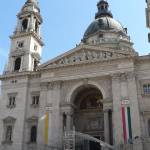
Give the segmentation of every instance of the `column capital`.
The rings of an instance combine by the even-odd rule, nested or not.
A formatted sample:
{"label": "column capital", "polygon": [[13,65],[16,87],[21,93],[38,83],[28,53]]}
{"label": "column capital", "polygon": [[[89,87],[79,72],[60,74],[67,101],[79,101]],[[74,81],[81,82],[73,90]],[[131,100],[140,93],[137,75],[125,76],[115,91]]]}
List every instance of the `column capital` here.
{"label": "column capital", "polygon": [[48,83],[48,88],[49,90],[53,90],[54,86],[55,85],[51,82]]}
{"label": "column capital", "polygon": [[74,112],[73,111],[72,109],[71,111],[67,111],[64,113],[68,116],[72,116]]}
{"label": "column capital", "polygon": [[112,75],[111,73],[112,80],[120,80],[120,73],[113,73]]}
{"label": "column capital", "polygon": [[103,109],[104,114],[110,112],[108,111],[112,111],[112,108],[105,108],[107,109]]}
{"label": "column capital", "polygon": [[47,91],[48,87],[48,83],[47,82],[44,82],[40,83],[41,90],[43,91]]}
{"label": "column capital", "polygon": [[128,72],[119,72],[117,73],[111,74],[112,80],[115,80],[126,81],[128,76]]}
{"label": "column capital", "polygon": [[54,90],[55,89],[61,89],[63,85],[63,81],[59,80],[58,81],[54,81],[52,82]]}
{"label": "column capital", "polygon": [[136,72],[128,72],[127,75],[127,79],[130,80],[134,80],[136,76],[135,73]]}
{"label": "column capital", "polygon": [[127,81],[127,73],[125,72],[126,73],[121,73],[120,76],[120,80],[123,81]]}

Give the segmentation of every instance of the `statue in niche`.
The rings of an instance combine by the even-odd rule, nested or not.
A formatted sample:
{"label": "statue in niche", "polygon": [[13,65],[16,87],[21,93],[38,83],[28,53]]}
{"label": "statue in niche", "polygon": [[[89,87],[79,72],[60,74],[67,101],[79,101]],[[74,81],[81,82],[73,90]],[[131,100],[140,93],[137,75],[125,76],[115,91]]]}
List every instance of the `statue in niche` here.
{"label": "statue in niche", "polygon": [[65,62],[65,64],[68,64],[69,63],[69,59],[68,58],[64,58]]}
{"label": "statue in niche", "polygon": [[103,52],[103,58],[107,58],[107,56],[106,52]]}
{"label": "statue in niche", "polygon": [[93,57],[94,59],[98,59],[98,56],[96,52],[93,52]]}
{"label": "statue in niche", "polygon": [[83,51],[81,58],[82,61],[87,60],[87,57],[85,52]]}
{"label": "statue in niche", "polygon": [[76,60],[76,62],[80,62],[81,60],[80,54],[79,54],[75,56]]}
{"label": "statue in niche", "polygon": [[92,60],[93,57],[91,52],[89,51],[88,50],[87,55],[88,60]]}
{"label": "statue in niche", "polygon": [[59,64],[64,64],[64,60],[62,58],[59,62]]}
{"label": "statue in niche", "polygon": [[70,60],[72,61],[70,62],[76,62],[76,57],[74,56],[73,57],[72,56]]}
{"label": "statue in niche", "polygon": [[103,52],[101,52],[100,51],[99,56],[100,59],[103,58]]}

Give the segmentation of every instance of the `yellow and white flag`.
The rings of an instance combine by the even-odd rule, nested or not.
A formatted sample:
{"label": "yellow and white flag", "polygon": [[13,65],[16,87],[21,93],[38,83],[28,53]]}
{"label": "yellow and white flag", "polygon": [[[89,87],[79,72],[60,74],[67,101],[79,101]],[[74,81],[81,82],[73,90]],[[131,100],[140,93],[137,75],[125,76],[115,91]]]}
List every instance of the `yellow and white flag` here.
{"label": "yellow and white flag", "polygon": [[49,114],[50,113],[46,112],[45,117],[45,124],[44,137],[45,143],[47,146],[48,142],[48,137],[49,123]]}

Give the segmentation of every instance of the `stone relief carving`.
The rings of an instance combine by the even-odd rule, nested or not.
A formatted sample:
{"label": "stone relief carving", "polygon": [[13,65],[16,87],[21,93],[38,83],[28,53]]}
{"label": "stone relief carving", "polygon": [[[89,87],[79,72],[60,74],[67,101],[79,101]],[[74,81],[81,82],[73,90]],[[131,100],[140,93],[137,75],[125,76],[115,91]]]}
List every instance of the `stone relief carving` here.
{"label": "stone relief carving", "polygon": [[74,54],[75,55],[69,56],[67,56],[51,64],[54,65],[60,65],[74,63],[82,62],[92,60],[90,61],[99,60],[103,60],[113,58],[127,56],[126,54],[116,53],[111,52],[107,51],[92,51],[88,50],[88,51],[83,50],[79,52]]}

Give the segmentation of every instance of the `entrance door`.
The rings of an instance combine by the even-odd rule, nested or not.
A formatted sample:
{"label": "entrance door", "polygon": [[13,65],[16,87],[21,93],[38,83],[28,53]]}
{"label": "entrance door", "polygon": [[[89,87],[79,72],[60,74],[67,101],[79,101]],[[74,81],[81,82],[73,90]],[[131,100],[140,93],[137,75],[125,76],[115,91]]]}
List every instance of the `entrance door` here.
{"label": "entrance door", "polygon": [[[85,87],[84,85],[84,87],[80,89],[77,93],[75,97],[75,101],[74,102],[77,107],[76,108],[74,112],[74,120],[75,130],[78,132],[84,133],[92,136],[96,136],[96,138],[101,139],[99,138],[104,139],[104,121],[103,104],[101,100],[103,99],[102,93],[96,88],[94,87],[89,86]],[[94,142],[87,139],[79,139],[78,136],[76,140],[78,141],[76,147],[79,147],[75,149],[77,149],[82,150],[80,149],[87,150],[101,150],[99,143]]]}

